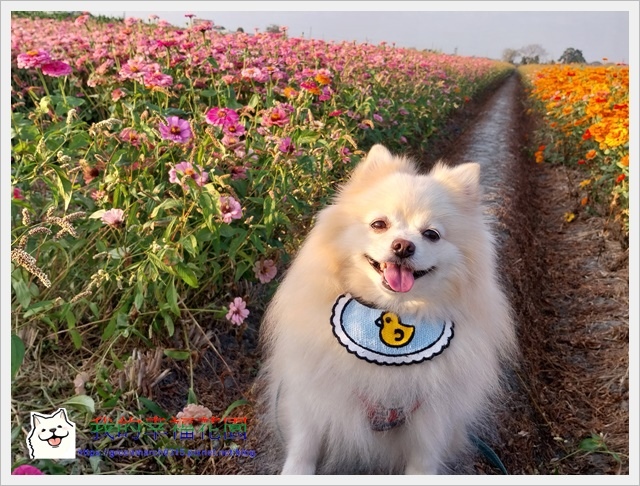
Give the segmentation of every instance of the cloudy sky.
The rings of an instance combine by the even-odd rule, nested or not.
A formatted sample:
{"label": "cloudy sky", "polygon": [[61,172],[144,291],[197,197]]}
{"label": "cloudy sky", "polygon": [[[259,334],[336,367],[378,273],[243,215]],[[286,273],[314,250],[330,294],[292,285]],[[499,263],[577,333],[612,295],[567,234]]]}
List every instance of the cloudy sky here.
{"label": "cloudy sky", "polygon": [[[177,26],[186,26],[185,13],[193,13],[199,18],[208,19],[233,31],[242,26],[246,32],[252,32],[255,27],[263,31],[270,23],[289,27],[289,36],[301,36],[340,41],[352,41],[378,43],[384,41],[404,47],[437,49],[443,52],[500,59],[505,48],[517,49],[530,44],[540,44],[548,53],[548,59],[558,59],[565,49],[571,47],[580,49],[588,62],[598,61],[605,57],[614,62],[629,62],[629,11],[574,11],[578,9],[616,9],[616,2],[410,2],[384,3],[382,8],[396,8],[396,11],[370,11],[381,6],[375,2],[236,2],[92,2],[86,6],[93,14],[134,17],[146,20],[153,13]],[[525,8],[529,11],[501,11],[501,5],[504,9]],[[292,11],[300,8],[321,9],[326,11]],[[341,7],[360,11],[338,11]],[[550,11],[560,7],[565,11]],[[441,11],[444,9],[457,9],[457,11]]]}

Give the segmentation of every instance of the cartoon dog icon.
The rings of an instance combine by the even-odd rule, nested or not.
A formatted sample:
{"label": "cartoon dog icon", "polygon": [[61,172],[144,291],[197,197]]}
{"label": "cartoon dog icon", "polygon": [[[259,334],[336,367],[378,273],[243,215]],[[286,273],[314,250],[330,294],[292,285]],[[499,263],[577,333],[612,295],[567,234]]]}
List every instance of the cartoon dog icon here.
{"label": "cartoon dog icon", "polygon": [[31,459],[75,459],[76,455],[76,431],[75,424],[68,419],[68,415],[65,408],[60,408],[54,413],[50,415],[39,414],[35,412],[31,412],[31,430],[27,438],[27,443]]}

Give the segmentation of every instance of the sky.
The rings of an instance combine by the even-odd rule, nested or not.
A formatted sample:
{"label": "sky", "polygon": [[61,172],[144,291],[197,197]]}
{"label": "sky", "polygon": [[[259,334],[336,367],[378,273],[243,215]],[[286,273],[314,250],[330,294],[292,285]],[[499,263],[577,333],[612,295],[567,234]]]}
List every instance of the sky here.
{"label": "sky", "polygon": [[[239,10],[246,2],[230,2],[148,3],[159,7],[133,10],[146,4],[138,2],[126,2],[121,5],[132,9],[112,10],[115,2],[103,3],[105,11],[96,9],[101,3],[91,3],[90,13],[117,16],[136,17],[146,20],[153,13],[177,26],[186,26],[185,13],[193,13],[197,18],[210,20],[234,32],[240,26],[248,33],[257,28],[263,32],[270,23],[288,27],[290,37],[312,37],[326,40],[368,42],[376,44],[383,41],[402,47],[412,47],[420,49],[434,49],[447,53],[500,59],[506,48],[516,49],[538,43],[548,54],[546,60],[556,60],[570,47],[581,50],[587,62],[599,61],[604,57],[613,62],[629,62],[629,12],[625,11],[369,11],[372,2],[347,2],[355,11],[259,11],[274,2],[252,2],[254,11],[228,11],[204,8],[231,3]],[[447,2],[451,6],[486,9],[493,5],[499,8],[501,3],[511,9],[522,2],[472,2]],[[588,8],[598,4],[602,8],[615,8],[615,2],[585,2],[565,4],[567,9]],[[557,8],[558,2],[524,2],[524,7],[541,10]],[[409,4],[408,9],[433,8],[433,2],[398,2],[385,5]],[[187,4],[194,9],[177,11],[163,11],[162,6]],[[278,2],[291,5],[291,10],[298,8],[305,2]],[[330,8],[343,2],[323,2],[323,8]]]}

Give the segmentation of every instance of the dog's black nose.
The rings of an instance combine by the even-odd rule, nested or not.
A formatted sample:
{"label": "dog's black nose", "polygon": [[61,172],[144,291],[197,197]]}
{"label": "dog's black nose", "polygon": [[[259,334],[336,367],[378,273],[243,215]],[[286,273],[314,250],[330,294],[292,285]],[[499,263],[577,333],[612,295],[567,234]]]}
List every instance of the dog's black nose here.
{"label": "dog's black nose", "polygon": [[407,258],[413,255],[415,251],[415,245],[410,241],[398,238],[392,242],[391,247],[395,255],[401,258]]}
{"label": "dog's black nose", "polygon": [[54,428],[51,428],[49,430],[52,432],[54,432],[58,429]]}

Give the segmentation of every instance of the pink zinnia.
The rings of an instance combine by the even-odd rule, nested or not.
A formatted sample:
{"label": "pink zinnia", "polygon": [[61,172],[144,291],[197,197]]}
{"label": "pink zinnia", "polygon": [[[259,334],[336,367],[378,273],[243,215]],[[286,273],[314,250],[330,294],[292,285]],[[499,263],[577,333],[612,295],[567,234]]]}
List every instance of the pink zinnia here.
{"label": "pink zinnia", "polygon": [[290,137],[286,137],[282,139],[281,138],[280,144],[279,142],[278,148],[282,153],[291,154],[295,151],[295,148]]}
{"label": "pink zinnia", "polygon": [[81,15],[75,19],[74,24],[74,25],[79,26],[81,26],[85,24],[89,18],[89,14],[83,14],[85,15]]}
{"label": "pink zinnia", "polygon": [[228,134],[233,136],[238,137],[242,136],[246,131],[245,127],[243,124],[239,123],[232,123],[234,124],[229,124],[223,127],[224,132]]}
{"label": "pink zinnia", "polygon": [[135,79],[140,80],[149,70],[148,66],[142,61],[138,59],[129,59],[126,64],[122,66],[121,70],[119,72],[120,79]]}
{"label": "pink zinnia", "polygon": [[224,223],[230,223],[234,219],[240,219],[242,216],[242,208],[239,202],[230,196],[220,196],[220,210],[222,214],[222,218]]}
{"label": "pink zinnia", "polygon": [[267,111],[264,115],[261,122],[263,126],[268,127],[275,125],[281,127],[285,126],[289,121],[289,116],[286,110],[281,106],[277,106]]}
{"label": "pink zinnia", "polygon": [[50,55],[47,51],[39,50],[31,50],[17,56],[17,64],[18,68],[36,68],[47,62],[51,61]]}
{"label": "pink zinnia", "polygon": [[122,98],[126,96],[126,93],[119,88],[115,88],[111,93],[111,97],[113,101],[117,101]]}
{"label": "pink zinnia", "polygon": [[232,180],[246,179],[247,177],[246,170],[247,172],[247,167],[243,166],[234,166],[231,170],[231,176]]}
{"label": "pink zinnia", "polygon": [[124,213],[122,209],[113,208],[105,212],[102,216],[101,220],[106,224],[112,227],[117,228],[121,226],[123,222]]}
{"label": "pink zinnia", "polygon": [[176,116],[169,116],[167,119],[167,124],[159,123],[159,130],[162,138],[174,141],[180,143],[187,143],[192,137],[192,131],[189,122]]}
{"label": "pink zinnia", "polygon": [[120,140],[130,143],[135,147],[139,147],[142,140],[146,139],[146,135],[138,133],[135,129],[131,128],[124,128],[119,135]]}
{"label": "pink zinnia", "polygon": [[151,73],[146,73],[143,79],[145,87],[149,88],[156,87],[168,87],[172,86],[173,82],[172,76],[171,76],[158,71]]}
{"label": "pink zinnia", "polygon": [[16,199],[20,200],[24,199],[21,189],[17,187],[14,187],[13,190],[13,198]]}
{"label": "pink zinnia", "polygon": [[44,473],[36,467],[31,465],[25,464],[20,466],[19,466],[13,470],[11,474],[14,475],[43,475]]}
{"label": "pink zinnia", "polygon": [[225,133],[225,134],[222,139],[222,142],[225,146],[230,147],[235,145],[241,142],[239,138],[237,136],[229,134],[230,133]]}
{"label": "pink zinnia", "polygon": [[373,115],[373,119],[377,122],[383,122],[383,117],[376,113]]}
{"label": "pink zinnia", "polygon": [[172,183],[178,183],[184,188],[186,188],[186,184],[177,176],[182,175],[190,177],[195,181],[198,186],[203,186],[208,180],[209,174],[200,167],[200,175],[196,172],[192,164],[188,162],[182,162],[173,167],[169,172],[169,181]]}
{"label": "pink zinnia", "polygon": [[205,118],[206,122],[213,125],[218,126],[224,127],[230,125],[237,124],[239,117],[238,113],[234,110],[227,108],[212,108],[206,113]]}
{"label": "pink zinnia", "polygon": [[226,316],[229,321],[236,325],[241,325],[249,314],[249,310],[246,307],[246,302],[240,297],[236,297],[229,305],[229,311]]}
{"label": "pink zinnia", "polygon": [[256,276],[262,284],[270,282],[276,275],[277,273],[277,268],[274,262],[270,259],[257,261],[253,269]]}
{"label": "pink zinnia", "polygon": [[41,69],[43,74],[54,77],[66,76],[72,73],[72,69],[70,65],[64,62],[60,61],[51,61],[46,63],[42,64]]}

